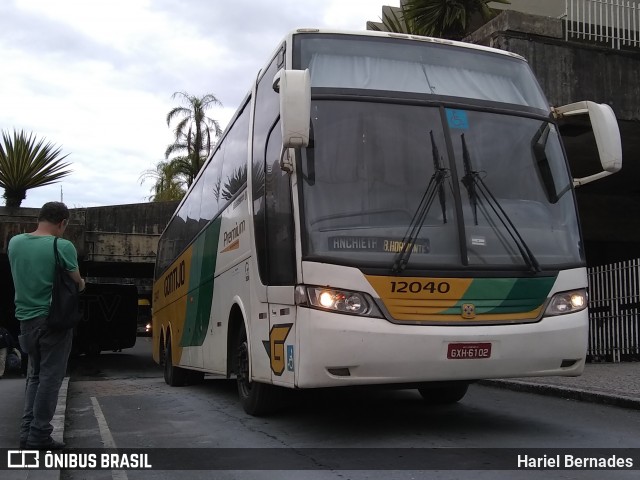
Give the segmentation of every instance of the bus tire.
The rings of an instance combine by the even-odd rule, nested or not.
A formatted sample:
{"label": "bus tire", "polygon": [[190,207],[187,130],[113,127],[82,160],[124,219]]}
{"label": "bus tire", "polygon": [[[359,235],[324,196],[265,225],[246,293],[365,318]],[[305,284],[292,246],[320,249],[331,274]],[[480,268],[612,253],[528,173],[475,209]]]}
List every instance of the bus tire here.
{"label": "bus tire", "polygon": [[238,393],[242,407],[247,414],[254,416],[265,416],[275,412],[278,406],[279,396],[279,389],[275,386],[257,382],[251,382],[249,379],[249,366],[250,356],[246,332],[243,325],[238,333],[235,352],[236,354],[236,373]]}
{"label": "bus tire", "polygon": [[170,336],[168,337],[164,353],[164,379],[167,384],[171,386],[184,386],[186,382],[188,371],[184,369],[174,366],[172,360],[172,353]]}
{"label": "bus tire", "polygon": [[423,387],[417,389],[425,402],[430,405],[444,405],[457,403],[459,401],[465,396],[468,390],[469,383],[463,382],[446,382],[431,385],[427,384]]}

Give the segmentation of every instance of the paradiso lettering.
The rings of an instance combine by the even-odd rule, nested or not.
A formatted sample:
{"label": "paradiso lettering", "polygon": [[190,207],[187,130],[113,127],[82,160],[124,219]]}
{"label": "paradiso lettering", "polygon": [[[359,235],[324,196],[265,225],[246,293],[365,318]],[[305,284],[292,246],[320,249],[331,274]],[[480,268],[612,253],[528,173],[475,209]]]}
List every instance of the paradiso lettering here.
{"label": "paradiso lettering", "polygon": [[172,293],[185,284],[186,276],[186,268],[184,260],[179,263],[180,264],[172,269],[167,275],[164,281],[164,296],[167,297]]}

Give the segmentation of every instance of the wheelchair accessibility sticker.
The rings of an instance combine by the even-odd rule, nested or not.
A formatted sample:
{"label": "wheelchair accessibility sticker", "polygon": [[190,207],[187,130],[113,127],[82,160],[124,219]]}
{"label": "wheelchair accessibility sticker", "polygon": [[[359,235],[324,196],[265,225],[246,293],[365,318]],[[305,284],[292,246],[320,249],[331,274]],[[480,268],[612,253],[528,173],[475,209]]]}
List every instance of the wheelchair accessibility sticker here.
{"label": "wheelchair accessibility sticker", "polygon": [[466,130],[469,128],[469,124],[467,115],[466,111],[462,110],[454,109],[446,109],[446,114],[448,123],[450,128],[460,130]]}
{"label": "wheelchair accessibility sticker", "polygon": [[293,372],[294,370],[294,346],[292,345],[287,345],[287,370]]}

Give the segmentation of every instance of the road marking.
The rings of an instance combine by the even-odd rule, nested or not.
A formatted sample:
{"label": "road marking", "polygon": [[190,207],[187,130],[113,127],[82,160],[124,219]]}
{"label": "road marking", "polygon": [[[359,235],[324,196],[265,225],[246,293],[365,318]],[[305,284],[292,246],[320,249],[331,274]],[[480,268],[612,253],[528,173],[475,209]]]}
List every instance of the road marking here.
{"label": "road marking", "polygon": [[[93,406],[94,414],[97,420],[101,438],[105,448],[116,449],[117,447],[109,429],[108,424],[99,404],[97,398],[92,396],[91,401]],[[123,470],[111,470],[113,480],[128,480],[127,473]]]}

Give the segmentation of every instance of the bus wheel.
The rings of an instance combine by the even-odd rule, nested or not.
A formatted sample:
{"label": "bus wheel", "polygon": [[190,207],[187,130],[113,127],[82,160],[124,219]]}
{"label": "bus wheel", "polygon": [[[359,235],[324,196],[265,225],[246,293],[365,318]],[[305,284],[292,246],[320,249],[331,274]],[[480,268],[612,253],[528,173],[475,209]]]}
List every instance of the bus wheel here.
{"label": "bus wheel", "polygon": [[432,385],[427,384],[423,387],[418,389],[425,402],[430,405],[443,405],[456,403],[464,397],[467,392],[469,384],[465,382],[448,382],[443,383],[436,383]]}
{"label": "bus wheel", "polygon": [[174,366],[172,362],[172,354],[170,337],[168,338],[164,352],[164,378],[166,383],[171,386],[181,386],[185,385],[188,372],[181,368]]}
{"label": "bus wheel", "polygon": [[236,372],[238,392],[241,404],[245,412],[253,416],[263,416],[274,412],[278,405],[278,388],[264,383],[252,382],[249,379],[249,351],[247,338],[245,328],[241,327],[236,344]]}

